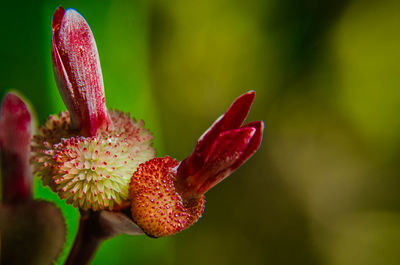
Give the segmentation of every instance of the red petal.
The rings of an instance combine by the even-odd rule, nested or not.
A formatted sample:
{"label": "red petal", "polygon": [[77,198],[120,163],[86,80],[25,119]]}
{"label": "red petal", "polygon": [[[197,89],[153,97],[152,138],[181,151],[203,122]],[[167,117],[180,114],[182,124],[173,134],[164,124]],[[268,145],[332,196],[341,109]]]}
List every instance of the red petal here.
{"label": "red petal", "polygon": [[32,134],[32,116],[30,111],[24,101],[17,95],[13,93],[8,93],[3,100],[0,111],[0,141],[1,167],[3,197],[3,201],[7,203],[21,201],[25,201],[31,199],[32,187],[32,176],[29,162],[30,148],[30,141]]}
{"label": "red petal", "polygon": [[264,126],[264,122],[262,121],[256,121],[247,124],[242,127],[243,128],[254,128],[257,130],[256,131],[250,142],[240,159],[236,161],[234,165],[230,168],[231,172],[232,172],[242,165],[245,162],[257,151],[261,143],[263,135]]}
{"label": "red petal", "polygon": [[249,129],[250,128],[254,129],[254,135],[252,135],[250,140],[240,156],[228,167],[218,172],[215,176],[208,178],[204,184],[198,189],[198,193],[202,194],[206,192],[211,188],[217,184],[222,180],[227,177],[231,174],[239,167],[249,159],[257,150],[260,146],[263,134],[264,124],[262,121],[255,121],[247,124],[241,128],[245,128]]}
{"label": "red petal", "polygon": [[225,114],[223,119],[221,121],[221,127],[220,131],[224,131],[240,127],[246,118],[253,102],[255,97],[255,91],[250,91],[246,93],[237,98],[232,104]]}
{"label": "red petal", "polygon": [[112,125],[106,108],[104,91],[103,80],[98,53],[94,37],[89,26],[85,20],[79,13],[72,9],[65,10],[60,6],[53,15],[52,27],[53,31],[52,48],[52,56],[55,75],[61,95],[71,115],[72,122],[77,129],[80,129],[82,134],[88,136],[96,135],[97,131]]}
{"label": "red petal", "polygon": [[214,142],[221,132],[222,132],[238,128],[240,127],[247,116],[255,97],[255,91],[249,91],[236,99],[229,108],[224,115],[217,119],[214,123],[199,139],[194,151],[193,151],[192,155],[183,161],[179,169],[180,175],[184,175],[189,176],[193,174],[197,171],[203,166],[205,159],[209,154],[214,143]]}
{"label": "red petal", "polygon": [[255,134],[257,130],[254,128],[241,128],[221,133],[219,137],[216,139],[215,144],[206,160],[205,164],[202,169],[195,174],[188,177],[185,181],[186,189],[185,196],[195,196],[204,193],[228,176],[232,171],[229,170],[243,155]]}

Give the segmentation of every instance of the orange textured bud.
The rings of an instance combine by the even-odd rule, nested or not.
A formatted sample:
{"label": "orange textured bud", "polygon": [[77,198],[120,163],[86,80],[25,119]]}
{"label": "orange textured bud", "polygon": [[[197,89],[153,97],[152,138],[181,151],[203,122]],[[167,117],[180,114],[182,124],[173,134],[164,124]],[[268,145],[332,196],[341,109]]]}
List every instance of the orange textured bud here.
{"label": "orange textured bud", "polygon": [[155,158],[140,165],[131,180],[130,187],[130,196],[132,204],[131,206],[132,216],[137,225],[142,228],[147,235],[154,237],[168,236],[184,230],[193,224],[200,218],[204,208],[204,195],[197,198],[186,200],[178,193],[175,187],[176,173],[176,169],[179,163],[174,159],[167,157],[161,158]]}

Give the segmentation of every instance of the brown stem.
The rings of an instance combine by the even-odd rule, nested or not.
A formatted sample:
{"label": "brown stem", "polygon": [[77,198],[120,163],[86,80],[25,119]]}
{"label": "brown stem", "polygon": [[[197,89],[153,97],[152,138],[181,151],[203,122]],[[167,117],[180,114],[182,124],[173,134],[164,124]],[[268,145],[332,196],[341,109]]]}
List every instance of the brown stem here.
{"label": "brown stem", "polygon": [[81,212],[81,216],[79,225],[79,229],[72,248],[64,265],[86,265],[90,263],[94,256],[98,248],[103,241],[109,237],[103,233],[99,223],[98,213],[94,212]]}

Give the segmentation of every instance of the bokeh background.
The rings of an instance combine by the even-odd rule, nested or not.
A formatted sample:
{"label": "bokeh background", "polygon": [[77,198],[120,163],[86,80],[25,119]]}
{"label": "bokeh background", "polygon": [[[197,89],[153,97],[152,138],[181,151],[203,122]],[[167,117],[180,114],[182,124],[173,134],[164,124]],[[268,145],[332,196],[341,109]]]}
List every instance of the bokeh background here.
{"label": "bokeh background", "polygon": [[[193,227],[175,236],[158,239],[122,236],[107,241],[98,252],[93,264],[219,264],[262,264],[385,265],[400,264],[400,97],[400,2],[396,0],[367,1],[355,0],[255,0],[239,1],[217,0],[188,1],[182,0],[160,1],[66,1],[39,0],[35,1],[2,1],[0,21],[0,98],[9,89],[18,89],[32,102],[41,124],[49,114],[65,109],[56,88],[52,71],[50,52],[52,14],[57,6],[74,7],[88,20],[96,38],[103,70],[108,107],[131,112],[135,117],[146,120],[146,126],[154,132],[159,156],[170,155],[182,160],[190,153],[197,139],[237,96],[251,89],[256,90],[257,96],[248,120],[264,120],[266,125],[263,143],[255,156],[230,177],[208,193],[206,209],[201,220]],[[35,180],[35,196],[55,201],[63,209],[69,231],[66,249],[70,246],[77,228],[78,213]],[[58,263],[65,258],[66,250]]]}

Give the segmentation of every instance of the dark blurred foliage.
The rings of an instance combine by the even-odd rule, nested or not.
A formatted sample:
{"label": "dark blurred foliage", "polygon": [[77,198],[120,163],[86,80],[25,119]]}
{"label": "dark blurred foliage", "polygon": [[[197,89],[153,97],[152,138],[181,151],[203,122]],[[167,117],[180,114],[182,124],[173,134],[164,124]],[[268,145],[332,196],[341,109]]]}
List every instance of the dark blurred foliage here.
{"label": "dark blurred foliage", "polygon": [[[53,80],[50,57],[50,22],[53,11],[59,4],[75,8],[85,16],[94,31],[100,54],[105,82],[108,106],[130,112],[137,117],[145,119],[148,127],[154,132],[159,156],[168,154],[179,159],[185,158],[191,151],[197,139],[237,96],[251,89],[256,90],[257,96],[248,120],[264,120],[266,124],[264,139],[259,151],[233,175],[207,193],[207,205],[203,216],[195,226],[173,237],[157,240],[144,237],[118,237],[107,242],[100,250],[93,264],[311,264],[345,265],[400,264],[400,197],[399,193],[400,119],[400,69],[397,64],[400,59],[400,3],[396,0],[370,1],[352,0],[212,1],[55,1],[3,2],[1,19],[0,82],[0,97],[10,88],[18,89],[31,100],[41,123],[51,113],[64,109]],[[77,213],[37,183],[37,196],[56,200],[66,215],[71,235],[76,231]]]}

